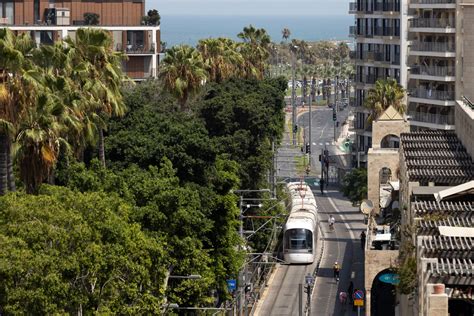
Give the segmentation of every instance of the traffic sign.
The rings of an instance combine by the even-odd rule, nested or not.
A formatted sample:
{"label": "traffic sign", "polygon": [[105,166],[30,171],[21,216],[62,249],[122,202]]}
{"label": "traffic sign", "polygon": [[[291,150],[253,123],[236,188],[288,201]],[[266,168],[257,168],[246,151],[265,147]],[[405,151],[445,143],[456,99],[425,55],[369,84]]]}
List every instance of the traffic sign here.
{"label": "traffic sign", "polygon": [[354,292],[353,296],[354,300],[363,300],[364,298],[364,292],[360,290],[358,290]]}
{"label": "traffic sign", "polygon": [[235,291],[236,287],[236,280],[234,279],[229,279],[231,280],[227,280],[228,291],[229,290],[231,292]]}
{"label": "traffic sign", "polygon": [[354,306],[364,306],[364,300],[362,299],[354,299]]}

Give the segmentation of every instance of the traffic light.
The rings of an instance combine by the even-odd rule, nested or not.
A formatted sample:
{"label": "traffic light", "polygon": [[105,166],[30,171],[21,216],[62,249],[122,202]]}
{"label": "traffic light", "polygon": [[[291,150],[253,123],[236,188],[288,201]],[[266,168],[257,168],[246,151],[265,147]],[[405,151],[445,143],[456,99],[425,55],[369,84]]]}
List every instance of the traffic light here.
{"label": "traffic light", "polygon": [[322,155],[319,155],[319,160],[321,163],[322,159]]}
{"label": "traffic light", "polygon": [[336,109],[337,108],[333,107],[333,121],[336,121],[337,119]]}
{"label": "traffic light", "polygon": [[309,154],[310,154],[311,148],[310,149],[310,144],[308,143],[307,142],[305,152]]}
{"label": "traffic light", "polygon": [[293,132],[296,133],[297,133],[298,128],[299,127],[295,124],[293,128]]}

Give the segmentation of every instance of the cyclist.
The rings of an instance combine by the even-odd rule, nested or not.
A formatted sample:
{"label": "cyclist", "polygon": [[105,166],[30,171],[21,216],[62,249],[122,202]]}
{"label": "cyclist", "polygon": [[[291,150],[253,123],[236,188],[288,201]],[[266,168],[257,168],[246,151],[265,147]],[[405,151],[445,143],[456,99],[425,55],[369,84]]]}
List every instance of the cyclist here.
{"label": "cyclist", "polygon": [[342,305],[346,304],[347,300],[347,296],[348,296],[346,292],[342,291],[339,294],[339,298],[341,306]]}
{"label": "cyclist", "polygon": [[334,279],[335,277],[336,281],[339,281],[340,266],[337,261],[334,264],[333,269],[334,275]]}
{"label": "cyclist", "polygon": [[335,219],[331,214],[328,221],[330,230],[334,230]]}

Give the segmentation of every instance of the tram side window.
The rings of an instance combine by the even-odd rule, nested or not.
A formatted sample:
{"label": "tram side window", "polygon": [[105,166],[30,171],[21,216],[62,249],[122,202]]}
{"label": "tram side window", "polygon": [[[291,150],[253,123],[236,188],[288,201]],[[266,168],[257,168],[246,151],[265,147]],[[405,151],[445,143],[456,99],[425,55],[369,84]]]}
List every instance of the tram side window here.
{"label": "tram side window", "polygon": [[292,229],[287,231],[286,236],[287,234],[286,242],[287,248],[295,250],[297,250],[312,249],[313,245],[312,235],[311,231],[304,229]]}

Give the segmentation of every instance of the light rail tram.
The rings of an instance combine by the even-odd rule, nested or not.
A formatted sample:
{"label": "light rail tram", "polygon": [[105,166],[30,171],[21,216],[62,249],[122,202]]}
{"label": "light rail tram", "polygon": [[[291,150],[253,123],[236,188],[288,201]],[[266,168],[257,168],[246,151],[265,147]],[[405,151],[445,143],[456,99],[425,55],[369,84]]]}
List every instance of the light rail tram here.
{"label": "light rail tram", "polygon": [[290,211],[289,215],[283,230],[283,253],[284,261],[289,264],[310,264],[314,262],[316,245],[318,238],[318,218],[316,201],[311,189],[305,182],[289,182],[286,187],[290,198],[288,207]]}

